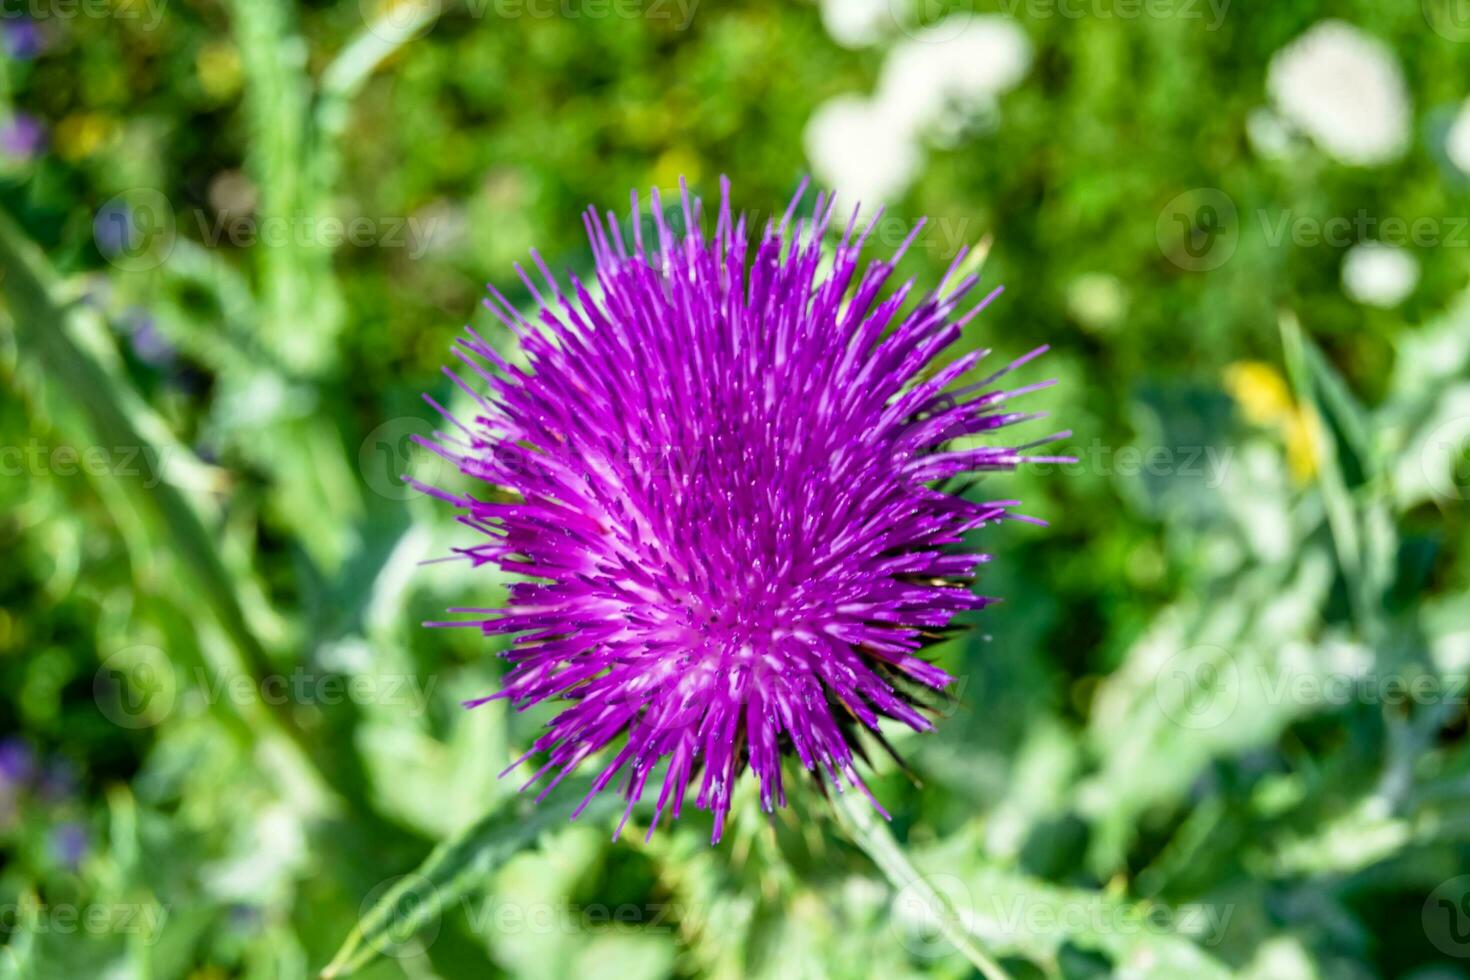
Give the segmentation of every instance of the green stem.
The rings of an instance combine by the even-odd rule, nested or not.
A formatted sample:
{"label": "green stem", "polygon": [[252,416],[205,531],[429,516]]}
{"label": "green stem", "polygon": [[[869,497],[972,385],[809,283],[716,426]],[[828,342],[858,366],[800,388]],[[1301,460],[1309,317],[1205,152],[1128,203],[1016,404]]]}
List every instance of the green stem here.
{"label": "green stem", "polygon": [[870,802],[857,790],[834,793],[832,798],[839,820],[855,844],[870,857],[896,889],[918,896],[925,903],[946,939],[988,980],[1013,980],[1000,964],[979,946],[948,902],[910,862],[884,822],[879,818]]}

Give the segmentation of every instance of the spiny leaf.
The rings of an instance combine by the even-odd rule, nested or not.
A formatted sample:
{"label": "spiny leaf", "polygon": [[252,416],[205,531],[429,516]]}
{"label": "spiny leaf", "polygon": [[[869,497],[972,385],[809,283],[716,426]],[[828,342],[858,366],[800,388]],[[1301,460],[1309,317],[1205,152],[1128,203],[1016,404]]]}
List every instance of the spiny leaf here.
{"label": "spiny leaf", "polygon": [[[440,844],[415,871],[399,879],[365,913],[321,975],[322,980],[348,976],[368,965],[392,944],[404,942],[429,924],[446,908],[485,882],[486,878],[516,854],[534,844],[545,831],[566,822],[591,789],[590,780],[568,781],[547,799],[536,805],[523,797],[515,798]],[[620,803],[616,796],[598,793],[583,813],[584,818],[595,821]]]}

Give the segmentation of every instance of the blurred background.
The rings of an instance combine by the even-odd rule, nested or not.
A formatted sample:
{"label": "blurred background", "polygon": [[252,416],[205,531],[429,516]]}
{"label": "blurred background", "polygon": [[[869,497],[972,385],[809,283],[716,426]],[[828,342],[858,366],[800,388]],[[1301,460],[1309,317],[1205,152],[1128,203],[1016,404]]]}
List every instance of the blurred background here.
{"label": "blurred background", "polygon": [[[0,978],[560,977],[972,977],[971,940],[1016,977],[1470,977],[1470,531],[1470,4],[1290,0],[999,0],[970,7],[904,0],[442,0],[4,0],[0,24]],[[548,717],[459,704],[497,688],[496,646],[471,632],[422,630],[449,605],[494,605],[506,585],[492,569],[423,562],[464,541],[447,508],[404,489],[402,478],[451,479],[409,442],[435,426],[421,393],[460,404],[439,366],[465,323],[507,340],[479,304],[487,280],[529,305],[512,267],[536,246],[554,269],[588,270],[580,208],[625,209],[630,188],[690,186],[713,196],[727,173],[738,205],[764,215],[783,207],[804,174],[865,204],[886,203],[874,251],[888,254],[928,215],[901,269],[932,287],[962,245],[982,246],[982,287],[1007,286],[959,345],[1007,360],[1049,342],[1020,380],[1059,379],[1025,406],[1050,412],[1078,461],[985,480],[976,492],[1020,499],[1051,526],[989,530],[980,589],[1006,599],[936,653],[960,695],[933,735],[892,734],[919,782],[880,759],[871,783],[895,817],[887,830],[804,789],[769,822],[747,794],[723,843],[710,848],[707,814],[613,843],[606,809],[569,826],[558,801],[531,808],[498,775]]]}

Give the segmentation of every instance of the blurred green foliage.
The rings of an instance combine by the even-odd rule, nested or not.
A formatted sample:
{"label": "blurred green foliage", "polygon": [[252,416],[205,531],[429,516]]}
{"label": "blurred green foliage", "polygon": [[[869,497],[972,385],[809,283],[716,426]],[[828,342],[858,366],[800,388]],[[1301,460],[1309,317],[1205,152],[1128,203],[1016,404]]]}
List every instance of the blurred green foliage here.
{"label": "blurred green foliage", "polygon": [[[1071,430],[1077,465],[1040,467],[981,484],[1053,525],[991,531],[981,589],[1006,599],[938,656],[960,680],[957,704],[931,736],[893,735],[919,782],[879,759],[873,788],[894,814],[891,836],[806,790],[769,822],[747,797],[724,844],[711,849],[704,815],[610,844],[607,810],[565,827],[496,778],[547,717],[459,705],[494,688],[502,666],[478,635],[419,628],[449,606],[494,603],[505,586],[490,569],[417,564],[463,541],[444,509],[403,489],[401,475],[449,479],[408,444],[434,426],[420,392],[455,401],[439,367],[464,322],[502,337],[478,303],[486,279],[528,304],[512,266],[534,245],[554,268],[587,269],[580,208],[623,208],[629,188],[734,180],[736,203],[766,214],[785,203],[804,171],[803,129],[820,102],[875,86],[883,51],[835,45],[810,2],[599,5],[291,3],[276,0],[5,4],[0,169],[0,723],[0,977],[296,978],[360,964],[362,977],[971,976],[957,944],[973,941],[1017,977],[1470,977],[1470,569],[1465,502],[1470,496],[1470,251],[1462,233],[1470,182],[1445,155],[1446,130],[1470,90],[1470,54],[1449,2],[1232,5],[1214,28],[1180,0],[1125,18],[1117,4],[1006,4],[1036,49],[1026,80],[1003,98],[997,123],[951,135],[892,214],[935,219],[903,266],[932,285],[960,244],[993,236],[983,280],[1008,287],[966,339],[1008,359],[1044,342],[1058,386],[1030,398]],[[1249,135],[1272,55],[1327,15],[1348,19],[1393,48],[1413,99],[1413,144],[1396,163],[1347,168],[1304,141],[1267,155]],[[1354,304],[1339,284],[1345,245],[1272,241],[1279,216],[1318,222],[1365,213],[1449,229],[1435,247],[1414,248],[1423,278],[1399,307]],[[1213,270],[1182,268],[1166,219],[1205,188],[1235,207],[1235,252]],[[12,128],[24,117],[45,134],[32,148]],[[893,0],[899,22],[941,19]]]}

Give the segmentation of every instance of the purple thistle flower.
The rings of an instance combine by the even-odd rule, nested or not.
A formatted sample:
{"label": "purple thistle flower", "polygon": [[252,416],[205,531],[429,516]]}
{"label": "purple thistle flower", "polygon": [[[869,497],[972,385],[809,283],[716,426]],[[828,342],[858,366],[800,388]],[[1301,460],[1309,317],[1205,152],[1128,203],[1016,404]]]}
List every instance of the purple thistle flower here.
{"label": "purple thistle flower", "polygon": [[481,495],[417,486],[461,509],[457,519],[486,539],[456,552],[476,567],[491,563],[520,576],[504,609],[453,609],[477,618],[452,624],[512,637],[505,688],[470,705],[504,697],[521,709],[550,700],[568,704],[521,759],[548,754],[526,786],[551,776],[541,796],[593,755],[616,745],[582,807],[622,772],[628,816],[658,765],[668,762],[649,834],[667,807],[676,819],[690,789],[721,837],[737,776],[753,769],[765,811],[786,803],[781,760],[792,753],[809,773],[857,788],[882,812],[854,768],[858,729],[878,734],[880,717],[931,729],[920,709],[953,678],[919,655],[961,613],[993,602],[970,591],[971,573],[987,556],[963,544],[965,533],[1013,517],[1014,501],[975,502],[943,486],[975,471],[1012,469],[1029,446],[950,446],[960,436],[980,437],[1034,415],[1007,410],[1009,398],[1044,385],[1004,392],[987,386],[1045,349],[1036,350],[979,383],[950,388],[985,355],[973,352],[941,367],[934,361],[1000,290],[962,311],[977,277],[923,297],[904,314],[912,280],[884,298],[879,294],[918,228],[891,261],[858,262],[877,217],[858,235],[856,210],[825,268],[822,241],[833,216],[832,198],[818,196],[813,217],[792,222],[806,184],[781,219],[752,244],[745,216],[733,217],[724,180],[714,237],[700,231],[700,202],[682,191],[683,237],[669,230],[656,191],[652,203],[657,242],[644,244],[636,192],[630,249],[611,213],[606,224],[589,208],[585,221],[596,262],[596,292],[571,275],[569,298],[533,251],[551,299],[517,268],[540,309],[533,325],[493,288],[486,304],[519,339],[530,368],[511,366],[472,328],[454,347],[474,383],[447,371],[479,408],[466,424],[429,399],[455,428],[423,443],[489,487]]}

